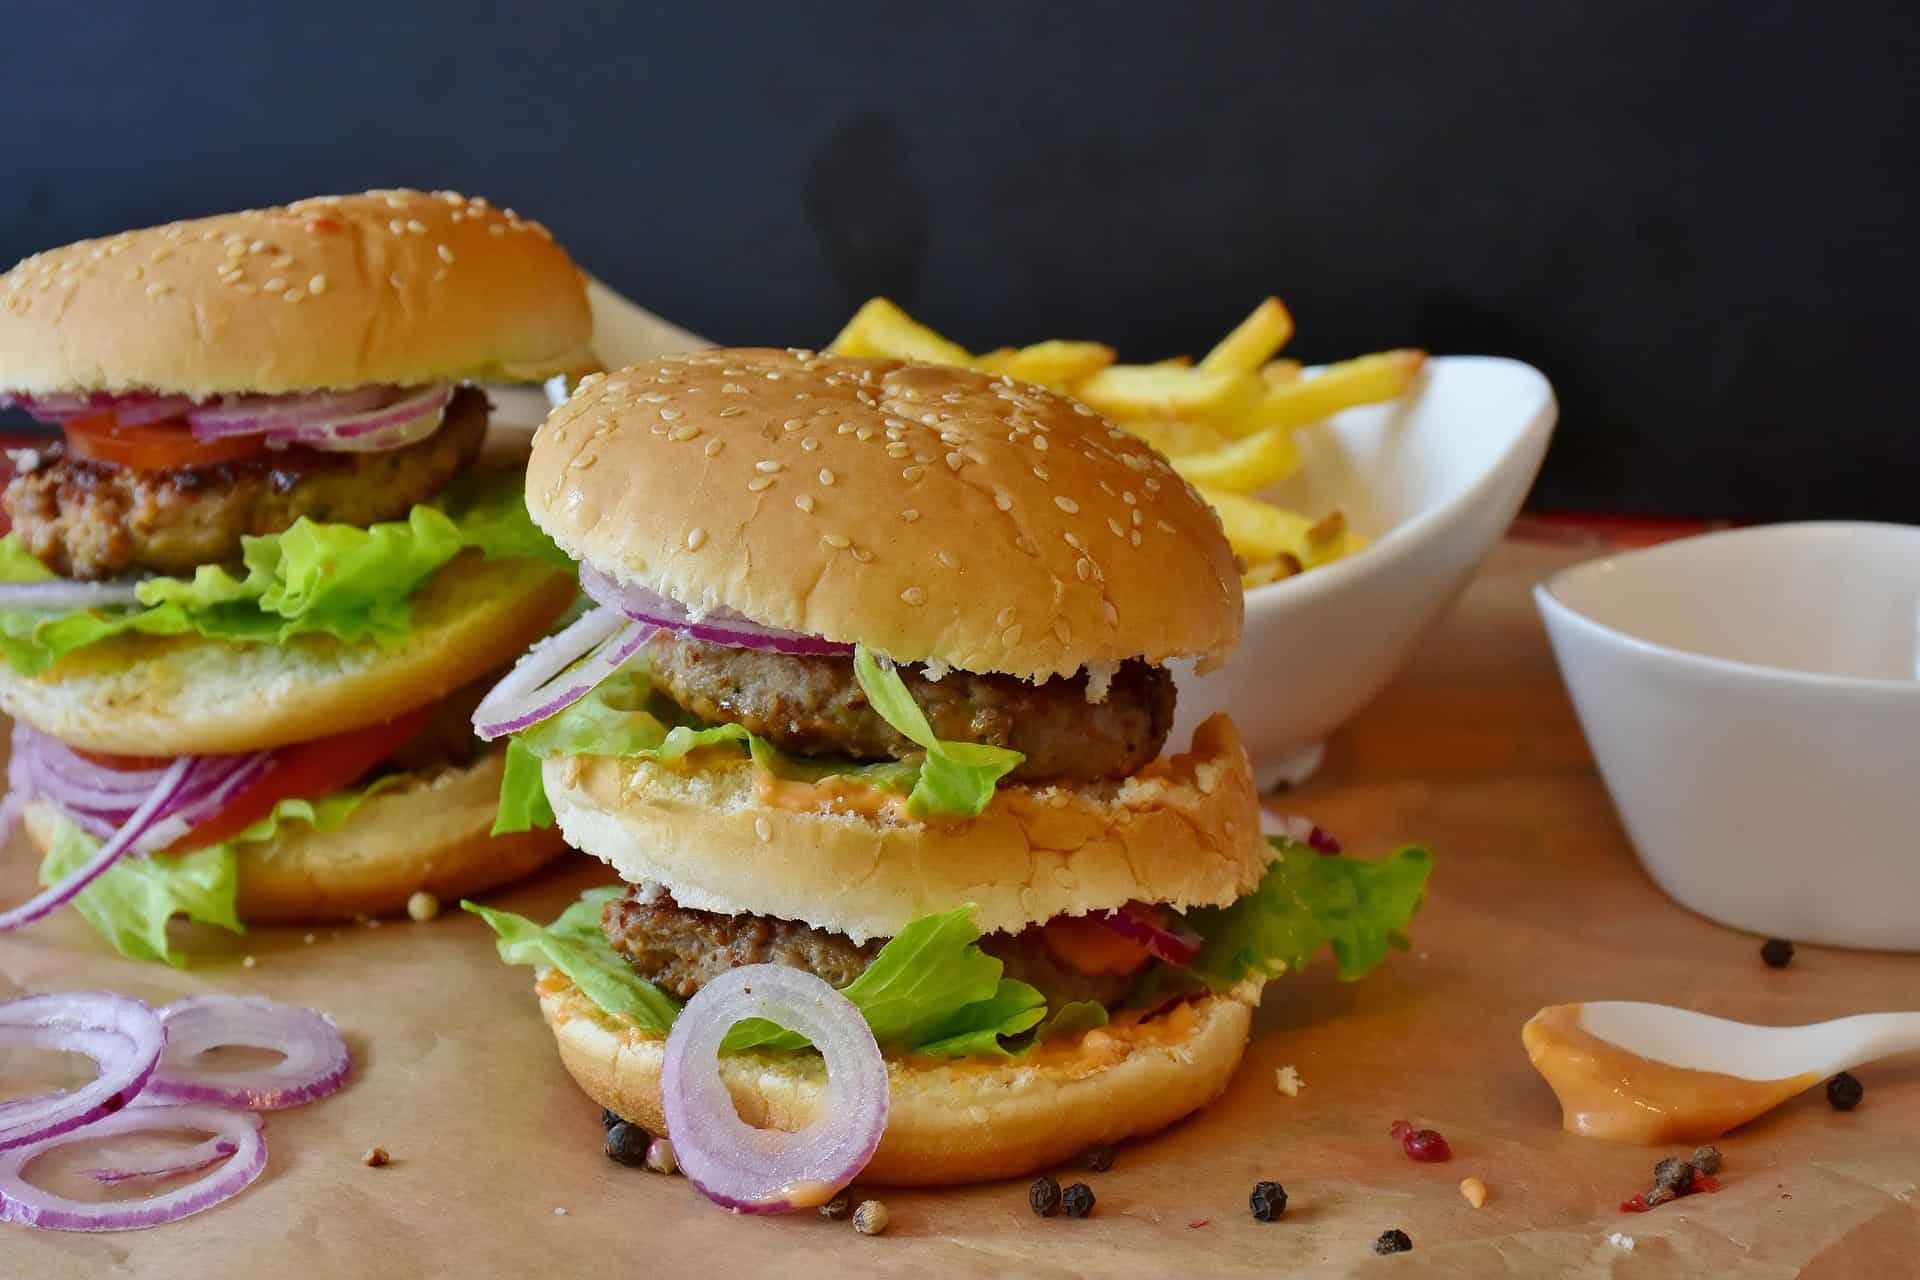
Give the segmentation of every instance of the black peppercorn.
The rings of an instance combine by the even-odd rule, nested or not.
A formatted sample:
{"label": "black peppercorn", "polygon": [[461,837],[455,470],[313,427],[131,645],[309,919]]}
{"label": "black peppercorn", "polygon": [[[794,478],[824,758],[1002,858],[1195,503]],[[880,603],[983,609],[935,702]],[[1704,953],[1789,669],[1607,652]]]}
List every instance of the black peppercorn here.
{"label": "black peppercorn", "polygon": [[1654,1186],[1669,1189],[1677,1195],[1685,1195],[1691,1190],[1696,1170],[1692,1163],[1679,1157],[1669,1157],[1658,1162],[1654,1169]]}
{"label": "black peppercorn", "polygon": [[1784,968],[1792,961],[1795,949],[1791,942],[1783,939],[1776,938],[1765,941],[1760,949],[1761,957],[1766,965],[1775,968]]}
{"label": "black peppercorn", "polygon": [[605,1132],[604,1153],[612,1161],[629,1167],[644,1168],[651,1138],[641,1127],[622,1120],[613,1125]]}
{"label": "black peppercorn", "polygon": [[1083,1159],[1084,1165],[1090,1172],[1105,1172],[1112,1169],[1115,1155],[1113,1147],[1109,1144],[1101,1143],[1089,1149]]}
{"label": "black peppercorn", "polygon": [[1065,1188],[1061,1195],[1061,1206],[1067,1217],[1082,1218],[1088,1215],[1094,1206],[1096,1198],[1090,1187],[1083,1183],[1075,1183]]}
{"label": "black peppercorn", "polygon": [[1411,1251],[1413,1247],[1410,1237],[1401,1229],[1392,1229],[1382,1233],[1374,1243],[1374,1253],[1381,1255],[1389,1255]]}
{"label": "black peppercorn", "polygon": [[1287,1194],[1281,1184],[1271,1181],[1261,1181],[1253,1187],[1249,1201],[1252,1215],[1257,1221],[1268,1222],[1276,1220],[1284,1214],[1288,1199]]}
{"label": "black peppercorn", "polygon": [[839,1220],[848,1217],[853,1208],[850,1190],[843,1189],[819,1207],[818,1212],[822,1217],[833,1220]]}
{"label": "black peppercorn", "polygon": [[1049,1176],[1043,1176],[1030,1185],[1028,1196],[1030,1207],[1037,1216],[1050,1216],[1060,1208],[1062,1196],[1061,1190],[1056,1180]]}
{"label": "black peppercorn", "polygon": [[616,1125],[624,1122],[624,1118],[610,1108],[603,1107],[601,1118],[603,1130],[609,1130]]}
{"label": "black peppercorn", "polygon": [[1853,1110],[1863,1098],[1864,1088],[1860,1081],[1850,1073],[1843,1071],[1831,1079],[1826,1086],[1828,1100],[1834,1109],[1845,1112]]}
{"label": "black peppercorn", "polygon": [[1722,1156],[1717,1147],[1706,1145],[1696,1149],[1692,1155],[1690,1162],[1698,1173],[1709,1175],[1717,1174],[1722,1166]]}

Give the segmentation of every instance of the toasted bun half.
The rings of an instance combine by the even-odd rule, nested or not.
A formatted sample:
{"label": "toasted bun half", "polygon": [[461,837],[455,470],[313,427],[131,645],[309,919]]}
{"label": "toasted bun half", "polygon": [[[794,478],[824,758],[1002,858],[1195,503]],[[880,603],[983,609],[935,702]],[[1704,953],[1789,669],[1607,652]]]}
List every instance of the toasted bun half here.
{"label": "toasted bun half", "polygon": [[[447,900],[488,890],[525,876],[561,853],[565,847],[558,833],[550,829],[491,837],[505,754],[493,751],[469,768],[446,768],[373,795],[337,829],[324,833],[299,823],[285,823],[270,841],[238,845],[238,914],[251,924],[305,923],[401,913],[412,893],[425,889]],[[22,823],[43,854],[53,842],[58,812],[41,800],[26,808]]]}
{"label": "toasted bun half", "polygon": [[1135,900],[1187,907],[1230,904],[1256,887],[1273,853],[1260,834],[1257,793],[1244,749],[1227,717],[1217,715],[1198,727],[1191,752],[1162,760],[1123,782],[1074,787],[1004,785],[977,819],[912,820],[897,801],[862,788],[866,800],[888,800],[871,813],[824,807],[843,791],[792,784],[768,784],[750,759],[715,751],[698,753],[679,765],[598,757],[555,757],[543,766],[547,792],[568,843],[609,863],[629,882],[660,881],[683,907],[729,914],[758,914],[800,921],[859,940],[896,935],[912,919],[971,902],[981,932],[1014,931],[1059,915],[1114,908]]}
{"label": "toasted bun half", "polygon": [[1039,679],[1123,659],[1220,661],[1239,640],[1244,605],[1232,554],[1213,510],[1149,447],[1076,403],[1046,390],[958,368],[756,349],[677,354],[584,382],[536,433],[526,489],[533,518],[568,552],[623,582],[641,585],[700,609],[729,608],[763,624],[868,646],[901,662],[940,660],[965,670]]}
{"label": "toasted bun half", "polygon": [[0,666],[0,709],[69,745],[86,750],[144,756],[233,753],[273,748],[383,722],[446,695],[514,659],[568,607],[578,589],[572,577],[524,559],[487,562],[470,550],[451,561],[410,597],[415,629],[393,649],[369,641],[345,644],[325,635],[297,636],[282,644],[241,644],[200,637],[121,636],[74,651],[38,677],[23,677]]}
{"label": "toasted bun half", "polygon": [[[1257,988],[1250,985],[1231,994],[1200,998],[1130,1032],[1103,1028],[1045,1046],[1027,1059],[953,1061],[919,1056],[889,1058],[890,1112],[882,1142],[859,1181],[883,1185],[946,1185],[1016,1176],[1060,1162],[1097,1143],[1150,1134],[1209,1104],[1223,1093],[1244,1052]],[[556,1038],[563,1064],[583,1090],[598,1103],[654,1132],[666,1133],[660,1082],[665,1038],[622,1025],[595,1007],[563,974],[547,971],[536,984],[542,1012]],[[742,1119],[750,1125],[794,1131],[813,1119],[825,1089],[825,1070],[817,1055],[748,1053],[723,1058],[721,1072]]]}
{"label": "toasted bun half", "polygon": [[583,276],[543,227],[458,193],[397,190],[324,197],[122,233],[35,254],[0,278],[0,391],[34,394],[147,390],[203,397],[224,393],[281,393],[382,383],[412,384],[451,379],[525,380],[586,366],[591,324]]}

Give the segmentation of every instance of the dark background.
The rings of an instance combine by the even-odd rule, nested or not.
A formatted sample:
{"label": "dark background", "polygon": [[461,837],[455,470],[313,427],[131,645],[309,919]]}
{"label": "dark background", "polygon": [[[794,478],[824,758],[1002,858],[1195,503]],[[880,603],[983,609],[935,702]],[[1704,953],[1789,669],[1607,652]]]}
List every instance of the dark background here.
{"label": "dark background", "polygon": [[548,5],[351,3],[284,5],[2,3],[0,259],[125,227],[370,185],[451,186],[546,220],[581,263],[636,300],[722,342],[822,343],[865,295],[883,291],[974,348],[1058,336],[1106,338],[1132,358],[1202,350],[1266,292],[1281,293],[1301,326],[1294,354],[1322,359],[1395,345],[1515,355],[1541,366],[1559,387],[1564,419],[1534,506],[1743,517],[1920,517],[1920,322],[1920,179],[1915,178],[1920,26],[1913,6],[1416,0],[1228,5],[970,5],[936,16],[908,4]]}

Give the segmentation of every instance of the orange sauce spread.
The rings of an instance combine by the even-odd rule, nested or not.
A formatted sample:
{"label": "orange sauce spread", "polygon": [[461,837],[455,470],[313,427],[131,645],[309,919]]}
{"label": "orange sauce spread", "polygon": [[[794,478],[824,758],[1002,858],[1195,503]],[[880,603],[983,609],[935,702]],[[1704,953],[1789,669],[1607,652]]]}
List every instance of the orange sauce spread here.
{"label": "orange sauce spread", "polygon": [[756,794],[761,803],[773,808],[799,813],[832,813],[857,815],[874,821],[884,817],[899,821],[907,821],[905,796],[847,777],[828,777],[812,783],[778,778],[763,770],[756,770]]}
{"label": "orange sauce spread", "polygon": [[1649,1146],[1711,1139],[1768,1110],[1817,1082],[1818,1076],[1809,1074],[1774,1080],[1756,1080],[1675,1066],[1641,1057],[1585,1030],[1581,1005],[1545,1007],[1525,1024],[1521,1035],[1531,1061],[1561,1102],[1565,1130],[1593,1138]]}
{"label": "orange sauce spread", "polygon": [[1080,1036],[1062,1036],[1041,1045],[1015,1065],[999,1057],[983,1056],[972,1060],[908,1055],[906,1061],[913,1066],[975,1072],[1002,1071],[1011,1065],[1084,1075],[1115,1066],[1137,1049],[1172,1046],[1191,1036],[1197,1024],[1197,1011],[1194,1001],[1183,1001],[1172,1008],[1149,1017],[1145,1011],[1129,1010],[1113,1014],[1108,1026],[1091,1029]]}

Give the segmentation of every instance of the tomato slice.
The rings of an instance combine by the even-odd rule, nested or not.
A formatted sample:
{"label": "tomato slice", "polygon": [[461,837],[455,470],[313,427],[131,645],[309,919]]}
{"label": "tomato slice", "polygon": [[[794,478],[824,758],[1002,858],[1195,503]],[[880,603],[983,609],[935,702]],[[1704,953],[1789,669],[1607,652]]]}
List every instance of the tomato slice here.
{"label": "tomato slice", "polygon": [[183,417],[133,425],[120,424],[111,412],[66,420],[63,428],[70,449],[81,458],[145,470],[167,470],[211,465],[257,457],[266,451],[264,436],[248,435],[202,441],[195,438]]}
{"label": "tomato slice", "polygon": [[[165,850],[177,852],[205,847],[237,834],[267,815],[283,799],[298,798],[315,800],[351,784],[412,739],[435,713],[438,703],[429,703],[392,720],[278,749],[273,767],[259,780],[233,797],[228,803]],[[85,758],[104,767],[126,770],[151,769],[165,764],[165,760],[80,751]]]}
{"label": "tomato slice", "polygon": [[1136,971],[1151,958],[1151,953],[1143,946],[1095,920],[1084,917],[1060,916],[1048,921],[1042,928],[1042,940],[1055,959],[1067,968],[1086,975],[1108,974],[1125,975]]}

